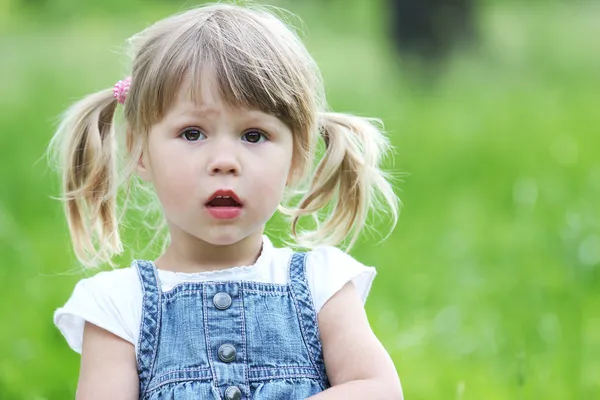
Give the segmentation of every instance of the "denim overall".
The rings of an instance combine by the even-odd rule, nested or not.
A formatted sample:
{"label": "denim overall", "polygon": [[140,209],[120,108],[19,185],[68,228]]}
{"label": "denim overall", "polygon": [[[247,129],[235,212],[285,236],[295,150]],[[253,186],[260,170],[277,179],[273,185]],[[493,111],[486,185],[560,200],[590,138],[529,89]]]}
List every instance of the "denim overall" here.
{"label": "denim overall", "polygon": [[212,399],[229,400],[250,399],[289,400],[304,399],[324,390],[329,386],[326,374],[316,315],[305,274],[305,253],[294,253],[291,259],[289,283],[285,285],[243,281],[203,282],[181,283],[168,292],[162,292],[154,264],[147,261],[136,261],[144,295],[141,326],[137,357],[140,386],[140,399],[149,400]]}

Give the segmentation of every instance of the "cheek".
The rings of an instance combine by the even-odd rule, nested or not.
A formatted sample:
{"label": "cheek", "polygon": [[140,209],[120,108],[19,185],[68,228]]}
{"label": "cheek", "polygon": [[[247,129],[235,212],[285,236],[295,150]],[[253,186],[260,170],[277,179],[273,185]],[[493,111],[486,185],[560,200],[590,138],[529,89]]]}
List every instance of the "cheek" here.
{"label": "cheek", "polygon": [[283,168],[272,168],[265,171],[263,176],[261,180],[261,188],[256,188],[263,192],[271,198],[275,197],[278,198],[282,196],[286,185],[287,179],[287,171]]}
{"label": "cheek", "polygon": [[252,168],[253,170],[251,175],[255,177],[252,184],[255,192],[261,196],[267,197],[277,203],[279,202],[286,185],[292,161],[291,143],[289,146],[278,146],[267,154],[262,154],[260,163],[253,163]]}
{"label": "cheek", "polygon": [[161,202],[166,209],[173,204],[181,204],[181,200],[187,199],[191,189],[190,185],[193,181],[194,172],[192,166],[188,165],[187,158],[183,156],[174,146],[167,144],[162,144],[164,145],[151,147],[149,152],[150,156],[150,163],[152,167],[152,182]]}
{"label": "cheek", "polygon": [[190,193],[191,188],[188,181],[181,175],[164,173],[167,172],[162,170],[163,174],[154,181],[154,189],[165,212],[169,215],[177,214],[185,209],[187,200],[191,198]]}

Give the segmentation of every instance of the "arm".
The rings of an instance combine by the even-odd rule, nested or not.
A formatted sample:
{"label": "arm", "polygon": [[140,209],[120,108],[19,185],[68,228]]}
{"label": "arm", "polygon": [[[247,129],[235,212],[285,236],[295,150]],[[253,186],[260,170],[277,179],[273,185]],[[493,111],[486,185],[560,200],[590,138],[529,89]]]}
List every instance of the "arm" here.
{"label": "arm", "polygon": [[134,347],[129,343],[107,331],[95,325],[86,322],[84,330],[80,373],[77,391],[76,400],[83,400],[109,399],[114,400],[131,400],[138,399],[139,383]]}
{"label": "arm", "polygon": [[325,363],[328,376],[332,387],[310,398],[312,400],[343,399],[347,400],[356,399],[395,399],[399,400],[403,398],[401,386],[393,362],[371,329],[362,303],[352,283],[350,281],[326,303],[319,313],[318,318]]}

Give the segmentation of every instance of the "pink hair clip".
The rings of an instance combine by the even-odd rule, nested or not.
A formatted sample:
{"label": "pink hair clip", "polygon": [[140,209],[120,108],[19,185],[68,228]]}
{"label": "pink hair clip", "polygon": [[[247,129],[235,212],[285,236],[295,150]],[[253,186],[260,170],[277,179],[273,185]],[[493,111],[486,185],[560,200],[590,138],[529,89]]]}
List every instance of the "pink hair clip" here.
{"label": "pink hair clip", "polygon": [[118,81],[114,86],[113,91],[113,95],[116,100],[121,104],[124,104],[125,100],[131,84],[131,77],[128,77],[123,80]]}

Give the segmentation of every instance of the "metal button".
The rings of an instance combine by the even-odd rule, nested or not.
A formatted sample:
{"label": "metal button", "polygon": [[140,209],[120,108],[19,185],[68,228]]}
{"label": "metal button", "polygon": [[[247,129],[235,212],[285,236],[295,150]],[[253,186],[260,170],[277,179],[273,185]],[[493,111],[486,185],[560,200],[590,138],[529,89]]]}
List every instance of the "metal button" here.
{"label": "metal button", "polygon": [[224,344],[219,347],[218,352],[218,356],[221,361],[226,362],[231,362],[235,360],[236,358],[236,350],[234,346],[230,344]]}
{"label": "metal button", "polygon": [[228,400],[239,400],[242,398],[242,394],[239,388],[234,386],[231,386],[226,389],[225,394],[225,398]]}
{"label": "metal button", "polygon": [[222,292],[218,292],[213,298],[213,302],[216,308],[220,310],[224,310],[228,308],[229,308],[232,303],[232,301],[231,297],[228,293]]}

